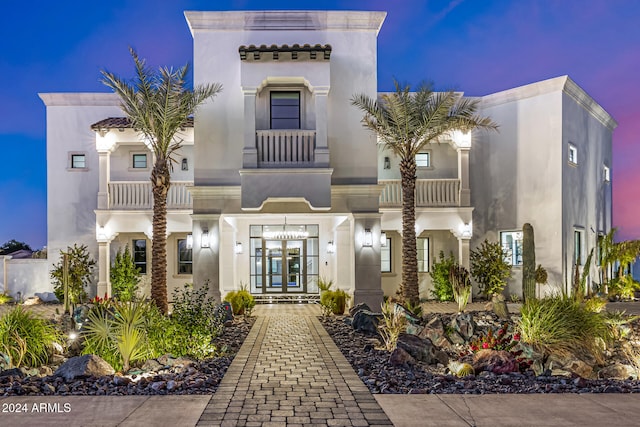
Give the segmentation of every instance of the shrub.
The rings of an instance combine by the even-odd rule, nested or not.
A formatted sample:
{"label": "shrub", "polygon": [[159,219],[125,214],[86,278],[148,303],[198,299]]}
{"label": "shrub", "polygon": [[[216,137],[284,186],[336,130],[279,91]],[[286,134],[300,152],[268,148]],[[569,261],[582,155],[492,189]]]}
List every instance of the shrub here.
{"label": "shrub", "polygon": [[473,353],[481,350],[499,350],[510,351],[520,340],[520,333],[509,334],[508,330],[509,324],[505,322],[499,330],[494,334],[493,329],[489,329],[487,333],[470,342],[470,349]]}
{"label": "shrub", "polygon": [[61,251],[59,262],[50,273],[54,284],[54,292],[59,301],[64,301],[64,286],[63,279],[64,255],[68,255],[69,301],[73,304],[81,303],[88,297],[84,288],[90,283],[96,261],[91,258],[86,245],[77,246],[75,243],[73,247],[68,247],[66,251]]}
{"label": "shrub", "polygon": [[633,299],[636,291],[640,290],[640,283],[634,280],[631,275],[623,275],[623,276],[615,278],[609,282],[609,296],[617,296],[624,300],[628,300]]}
{"label": "shrub", "polygon": [[432,280],[433,288],[431,291],[432,296],[439,301],[452,301],[454,298],[452,287],[449,277],[449,273],[452,266],[456,264],[455,259],[452,252],[446,259],[443,251],[440,251],[439,256],[439,261],[433,263],[430,273],[430,276]]}
{"label": "shrub", "polygon": [[482,291],[486,296],[490,296],[494,294],[501,294],[506,286],[506,280],[511,276],[511,266],[505,260],[506,254],[499,242],[492,243],[485,239],[480,246],[470,252],[471,268],[471,273],[475,280],[480,284]]}
{"label": "shrub", "polygon": [[2,305],[10,302],[14,300],[13,299],[10,295],[5,292],[0,294],[0,305]]}
{"label": "shrub", "polygon": [[233,311],[234,315],[239,315],[244,314],[247,316],[251,316],[251,313],[256,304],[255,299],[244,285],[241,286],[240,290],[230,292],[225,296],[224,301],[229,302],[232,306]]}
{"label": "shrub", "polygon": [[396,348],[398,339],[400,334],[406,331],[406,327],[408,322],[402,309],[394,303],[387,301],[382,304],[381,309],[383,317],[381,323],[377,326],[379,334],[382,338],[387,351],[392,351]]}
{"label": "shrub", "polygon": [[346,307],[346,303],[350,297],[345,291],[341,289],[331,290],[322,291],[320,297],[320,303],[323,308],[324,314],[331,314],[342,315],[344,312]]}
{"label": "shrub", "polygon": [[589,310],[573,298],[566,296],[555,296],[539,300],[533,299],[525,302],[521,310],[521,318],[518,325],[522,341],[547,355],[554,353],[562,356],[584,352],[591,353],[600,363],[602,359],[602,342],[611,342],[611,332],[603,316]]}
{"label": "shrub", "polygon": [[539,263],[535,271],[535,282],[538,284],[546,284],[548,279],[548,274],[546,269],[540,264]]}
{"label": "shrub", "polygon": [[450,267],[449,278],[455,299],[458,304],[458,311],[463,312],[467,304],[472,291],[472,288],[469,277],[469,272],[463,267],[457,264]]}
{"label": "shrub", "polygon": [[20,305],[0,317],[0,351],[6,354],[10,359],[11,365],[17,367],[23,366],[32,367],[38,367],[48,362],[51,351],[55,343],[59,343],[62,337],[53,324],[24,310]]}
{"label": "shrub", "polygon": [[114,297],[122,301],[130,301],[135,300],[140,280],[140,274],[139,270],[135,265],[133,258],[129,250],[128,245],[125,245],[124,251],[118,250],[112,267],[110,271],[110,278]]}

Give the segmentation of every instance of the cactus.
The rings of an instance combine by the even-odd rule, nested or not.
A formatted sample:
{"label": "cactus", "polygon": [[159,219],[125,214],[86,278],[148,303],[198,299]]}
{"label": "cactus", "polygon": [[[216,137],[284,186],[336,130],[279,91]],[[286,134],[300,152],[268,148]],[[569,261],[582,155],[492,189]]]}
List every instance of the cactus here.
{"label": "cactus", "polygon": [[523,273],[522,280],[523,298],[525,302],[531,299],[534,299],[536,295],[536,269],[535,252],[534,231],[532,225],[526,222],[523,226],[523,244],[522,248],[523,264]]}
{"label": "cactus", "polygon": [[465,377],[471,375],[475,373],[473,366],[468,363],[466,363],[455,361],[449,361],[448,368],[452,374],[458,377]]}

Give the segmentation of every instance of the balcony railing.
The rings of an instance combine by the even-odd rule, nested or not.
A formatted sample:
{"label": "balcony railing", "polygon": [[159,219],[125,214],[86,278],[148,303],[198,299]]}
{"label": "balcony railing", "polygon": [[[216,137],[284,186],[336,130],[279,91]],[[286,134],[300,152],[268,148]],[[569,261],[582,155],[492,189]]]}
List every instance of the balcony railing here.
{"label": "balcony railing", "polygon": [[258,163],[259,167],[289,168],[298,167],[308,167],[312,165],[314,161],[315,139],[315,130],[258,130],[256,133],[256,143]]}
{"label": "balcony railing", "polygon": [[[459,206],[459,199],[460,181],[456,179],[417,179],[416,185],[415,203],[417,207],[448,207]],[[402,204],[402,189],[400,180],[382,180],[378,183],[384,186],[380,198],[380,207],[400,207]]]}
{"label": "balcony railing", "polygon": [[[109,183],[109,209],[120,210],[145,210],[152,209],[153,203],[153,196],[150,182],[138,181],[116,181]],[[167,209],[192,209],[192,199],[187,187],[193,184],[192,182],[177,181],[179,182],[172,182],[167,197]]]}

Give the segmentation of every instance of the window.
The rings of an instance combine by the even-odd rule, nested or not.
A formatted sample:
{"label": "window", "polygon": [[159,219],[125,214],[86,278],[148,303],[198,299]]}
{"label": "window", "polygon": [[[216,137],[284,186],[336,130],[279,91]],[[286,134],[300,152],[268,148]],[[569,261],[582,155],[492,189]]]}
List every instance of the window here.
{"label": "window", "polygon": [[513,266],[517,266],[522,265],[522,241],[523,235],[521,231],[508,231],[506,232],[501,232],[501,244],[504,252],[506,253],[505,258],[505,262]]}
{"label": "window", "polygon": [[391,243],[391,238],[387,236],[386,240],[386,244],[383,246],[381,246],[381,272],[388,273],[392,272]]}
{"label": "window", "polygon": [[178,239],[177,243],[178,253],[178,274],[192,275],[192,250],[187,247],[187,239]]}
{"label": "window", "polygon": [[576,164],[578,163],[577,154],[577,149],[574,145],[570,144],[569,143],[568,162],[572,164]]}
{"label": "window", "polygon": [[418,269],[419,272],[429,272],[429,238],[417,238],[417,247]]}
{"label": "window", "polygon": [[574,262],[579,265],[584,265],[584,230],[574,229]]}
{"label": "window", "polygon": [[603,177],[605,182],[610,182],[610,169],[607,165],[603,166]]}
{"label": "window", "polygon": [[133,249],[133,256],[134,264],[138,269],[141,274],[147,274],[147,255],[146,251],[147,247],[147,243],[145,239],[134,239],[132,243]]}
{"label": "window", "polygon": [[430,156],[430,152],[422,152],[424,153],[420,153],[416,154],[416,163],[417,167],[431,167]]}
{"label": "window", "polygon": [[133,154],[132,157],[132,167],[135,169],[146,169],[147,167],[147,154]]}
{"label": "window", "polygon": [[288,92],[270,92],[270,109],[271,119],[270,128],[273,129],[300,129],[300,92],[286,91]]}
{"label": "window", "polygon": [[71,168],[74,169],[85,169],[86,167],[86,158],[84,154],[72,154],[71,157]]}

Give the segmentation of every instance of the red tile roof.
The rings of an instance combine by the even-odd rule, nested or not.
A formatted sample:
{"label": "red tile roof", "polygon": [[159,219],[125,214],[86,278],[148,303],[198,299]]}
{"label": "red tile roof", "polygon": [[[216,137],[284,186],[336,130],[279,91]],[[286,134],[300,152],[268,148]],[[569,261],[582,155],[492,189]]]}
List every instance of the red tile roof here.
{"label": "red tile roof", "polygon": [[[111,118],[104,119],[91,125],[91,129],[95,131],[102,129],[125,129],[132,128],[130,120],[126,117],[109,117]],[[189,117],[184,124],[184,127],[194,127],[194,122],[193,117]]]}

